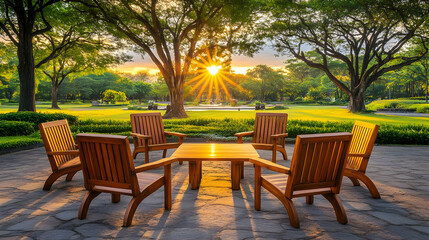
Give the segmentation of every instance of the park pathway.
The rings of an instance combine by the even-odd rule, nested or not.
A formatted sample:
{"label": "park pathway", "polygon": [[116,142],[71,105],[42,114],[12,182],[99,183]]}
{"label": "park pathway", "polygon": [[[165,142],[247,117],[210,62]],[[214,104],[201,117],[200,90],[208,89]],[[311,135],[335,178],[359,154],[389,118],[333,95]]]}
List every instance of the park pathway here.
{"label": "park pathway", "polygon": [[[314,205],[305,205],[305,199],[294,199],[302,227],[298,230],[290,226],[286,211],[277,199],[264,190],[262,200],[262,211],[256,211],[253,207],[253,167],[250,163],[245,163],[245,175],[239,191],[231,191],[229,162],[204,162],[202,183],[199,190],[191,190],[188,184],[188,167],[186,162],[182,165],[174,163],[172,169],[172,182],[173,205],[170,211],[163,210],[163,189],[150,196],[141,203],[134,217],[133,225],[127,228],[121,227],[123,215],[130,198],[124,195],[120,203],[112,204],[108,194],[103,194],[94,200],[90,207],[87,219],[78,221],[77,212],[84,193],[82,173],[78,173],[71,182],[57,181],[49,192],[42,190],[43,183],[50,171],[48,161],[43,148],[38,148],[0,155],[0,239],[80,239],[84,238],[103,239],[243,239],[429,239],[429,146],[375,146],[368,168],[368,174],[379,188],[382,199],[372,199],[368,191],[363,187],[353,187],[349,179],[344,179],[340,197],[343,202],[350,222],[345,226],[337,223],[332,206],[322,197],[316,195]],[[262,157],[269,159],[270,155],[269,151],[259,151]],[[162,152],[151,153],[152,159],[159,159]],[[292,157],[293,145],[287,144],[288,155]],[[281,164],[289,167],[290,161],[277,160]],[[142,164],[142,156],[138,156],[135,164]],[[154,171],[162,173],[162,169]]]}

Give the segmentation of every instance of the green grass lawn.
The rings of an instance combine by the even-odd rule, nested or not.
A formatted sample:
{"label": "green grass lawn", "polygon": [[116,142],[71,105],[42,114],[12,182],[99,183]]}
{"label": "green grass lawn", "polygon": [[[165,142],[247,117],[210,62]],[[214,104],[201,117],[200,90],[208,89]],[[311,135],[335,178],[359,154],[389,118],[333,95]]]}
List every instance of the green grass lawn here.
{"label": "green grass lawn", "polygon": [[[426,117],[414,117],[383,115],[378,115],[371,113],[364,113],[354,114],[347,111],[349,110],[336,106],[325,106],[291,105],[287,110],[273,110],[273,112],[284,112],[289,114],[289,119],[298,120],[336,121],[351,121],[360,120],[375,123],[400,124],[398,125],[411,124],[418,124],[429,125],[429,119]],[[59,110],[49,109],[50,105],[37,105],[37,111],[42,112],[62,112],[78,116],[80,120],[90,119],[101,120],[128,120],[131,113],[147,112],[149,111],[129,110],[123,110],[124,106],[100,107],[92,107],[91,104],[65,104],[59,106],[63,109]],[[215,110],[211,111],[191,111],[187,112],[190,118],[208,118],[217,119],[230,118],[234,119],[249,118],[254,118],[256,111],[220,111]],[[0,113],[4,113],[17,110],[17,105],[7,105],[3,104],[0,108]],[[266,113],[271,110],[265,110]]]}

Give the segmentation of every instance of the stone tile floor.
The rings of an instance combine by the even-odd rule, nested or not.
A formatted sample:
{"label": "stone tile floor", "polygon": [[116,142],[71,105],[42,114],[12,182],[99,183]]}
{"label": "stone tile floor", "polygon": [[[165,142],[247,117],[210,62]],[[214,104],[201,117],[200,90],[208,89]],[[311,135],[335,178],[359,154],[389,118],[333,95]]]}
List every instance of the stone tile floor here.
{"label": "stone tile floor", "polygon": [[[253,167],[250,163],[245,163],[245,176],[238,191],[231,191],[229,162],[203,162],[203,179],[199,190],[190,190],[188,183],[188,167],[186,161],[182,166],[174,162],[172,172],[173,178],[172,182],[173,205],[170,211],[164,210],[162,188],[141,203],[134,217],[133,225],[127,228],[121,227],[124,212],[131,197],[123,196],[120,203],[112,204],[109,194],[102,194],[93,201],[86,220],[77,220],[77,212],[84,193],[82,173],[78,173],[71,182],[65,182],[63,177],[55,183],[50,191],[43,191],[42,186],[51,170],[43,147],[0,155],[0,239],[110,239],[114,238],[135,239],[429,239],[429,146],[375,146],[368,168],[368,175],[373,179],[381,194],[382,199],[372,199],[365,187],[353,187],[350,180],[344,179],[340,197],[347,212],[349,223],[343,226],[337,222],[332,208],[327,200],[316,195],[314,205],[306,205],[304,198],[294,200],[302,228],[296,229],[290,226],[287,212],[276,198],[264,190],[262,198],[262,211],[256,211],[253,207]],[[161,151],[151,153],[151,160],[161,159]],[[293,150],[293,144],[287,144],[287,150],[290,160]],[[269,151],[258,151],[262,157],[270,159]],[[291,161],[278,160],[281,165],[289,166]],[[135,163],[141,165],[143,156],[139,155]],[[162,169],[153,171],[162,173]]]}

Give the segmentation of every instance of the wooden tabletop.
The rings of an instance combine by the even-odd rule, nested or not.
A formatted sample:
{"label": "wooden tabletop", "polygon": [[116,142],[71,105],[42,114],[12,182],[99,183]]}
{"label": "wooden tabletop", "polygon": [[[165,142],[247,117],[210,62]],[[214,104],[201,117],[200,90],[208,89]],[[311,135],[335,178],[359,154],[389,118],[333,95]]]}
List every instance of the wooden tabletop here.
{"label": "wooden tabletop", "polygon": [[254,147],[250,144],[228,144],[206,143],[184,143],[172,154],[171,158],[175,158],[179,160],[217,160],[226,161],[243,160],[247,160],[250,158],[258,158],[259,156]]}

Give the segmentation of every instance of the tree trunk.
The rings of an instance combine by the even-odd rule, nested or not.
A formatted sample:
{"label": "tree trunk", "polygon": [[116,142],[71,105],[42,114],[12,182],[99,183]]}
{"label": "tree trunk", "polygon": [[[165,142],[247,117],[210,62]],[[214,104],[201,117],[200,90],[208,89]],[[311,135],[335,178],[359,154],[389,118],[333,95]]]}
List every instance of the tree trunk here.
{"label": "tree trunk", "polygon": [[31,31],[28,33],[24,33],[24,36],[20,39],[20,43],[18,46],[17,53],[19,62],[18,67],[18,71],[20,82],[20,93],[19,106],[18,111],[36,111],[35,100],[35,83],[34,64],[33,51]]}
{"label": "tree trunk", "polygon": [[351,95],[350,96],[350,103],[349,110],[353,113],[360,112],[364,110],[365,110],[365,105],[364,98],[365,90],[361,89],[360,91],[353,91]]}
{"label": "tree trunk", "polygon": [[184,106],[184,88],[179,86],[174,88],[170,89],[170,94],[171,106],[170,111],[165,113],[166,114],[162,117],[165,119],[174,118],[187,118],[188,116],[185,111]]}
{"label": "tree trunk", "polygon": [[55,84],[57,83],[53,81],[52,84],[52,101],[51,108],[54,109],[60,109],[60,107],[58,105],[58,97],[59,85]]}
{"label": "tree trunk", "polygon": [[428,102],[428,92],[429,94],[428,83],[429,79],[427,76],[426,78],[426,102]]}

